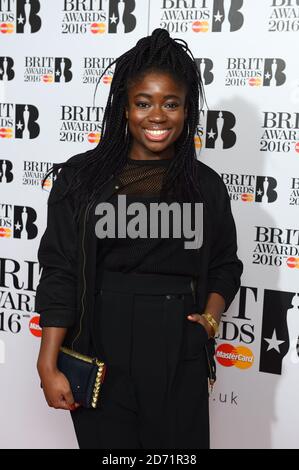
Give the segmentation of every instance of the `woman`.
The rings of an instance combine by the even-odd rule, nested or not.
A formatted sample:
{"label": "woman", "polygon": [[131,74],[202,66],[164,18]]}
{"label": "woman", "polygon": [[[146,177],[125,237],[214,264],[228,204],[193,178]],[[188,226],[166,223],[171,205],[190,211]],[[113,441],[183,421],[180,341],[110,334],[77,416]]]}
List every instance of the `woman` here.
{"label": "woman", "polygon": [[[48,199],[48,220],[46,230],[41,240],[38,257],[43,269],[36,295],[36,311],[40,313],[42,341],[37,365],[47,403],[52,407],[70,410],[80,448],[161,448],[209,448],[208,377],[212,385],[215,378],[214,339],[221,316],[229,307],[239,288],[243,266],[237,255],[236,231],[226,188],[219,175],[196,158],[194,138],[199,117],[199,97],[202,105],[204,97],[202,81],[192,54],[184,41],[171,38],[166,30],[156,29],[151,36],[140,39],[134,47],[118,58],[104,115],[101,140],[96,148],[83,154],[76,155],[56,167],[61,168]],[[125,210],[133,203],[143,204],[144,224],[153,225],[148,209],[158,202],[176,202],[183,211],[182,202],[191,204],[192,223],[195,223],[195,205],[200,203],[203,210],[203,241],[197,232],[197,247],[186,248],[184,235],[175,236],[176,226],[171,224],[169,236],[136,236],[136,231],[144,229],[133,224],[133,236],[120,234],[118,230],[105,238],[103,219],[99,218],[99,204],[108,202],[118,215],[120,211],[120,197],[126,198]],[[57,367],[58,350],[62,344],[84,354],[97,354],[108,366],[101,392],[99,409],[87,409],[74,402],[68,381]],[[132,229],[132,217],[124,228]]]}

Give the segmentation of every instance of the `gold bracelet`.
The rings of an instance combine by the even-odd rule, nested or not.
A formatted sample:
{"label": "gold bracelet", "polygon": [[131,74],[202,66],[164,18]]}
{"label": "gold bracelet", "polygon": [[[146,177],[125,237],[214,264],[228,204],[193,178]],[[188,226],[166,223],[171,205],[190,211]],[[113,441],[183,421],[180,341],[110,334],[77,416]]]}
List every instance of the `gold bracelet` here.
{"label": "gold bracelet", "polygon": [[217,333],[219,328],[219,324],[218,324],[213,316],[209,313],[205,313],[201,315],[204,316],[207,321],[212,328],[214,333],[214,337]]}

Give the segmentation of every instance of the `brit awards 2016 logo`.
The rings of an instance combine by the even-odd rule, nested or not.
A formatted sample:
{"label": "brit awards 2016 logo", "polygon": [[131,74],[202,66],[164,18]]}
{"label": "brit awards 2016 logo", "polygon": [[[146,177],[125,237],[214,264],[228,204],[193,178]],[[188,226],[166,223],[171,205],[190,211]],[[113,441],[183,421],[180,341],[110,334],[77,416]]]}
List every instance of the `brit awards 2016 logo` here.
{"label": "brit awards 2016 logo", "polygon": [[61,112],[60,141],[63,142],[78,142],[80,143],[87,142],[91,144],[98,143],[100,139],[102,126],[101,124],[104,112],[104,107],[79,106],[77,105],[61,105]]}
{"label": "brit awards 2016 logo", "polygon": [[[41,189],[41,184],[46,174],[50,169],[53,165],[53,163],[49,162],[36,161],[28,160],[24,160],[23,165],[22,184],[26,186],[33,186]],[[50,174],[45,181],[43,186],[43,190],[51,190],[53,183],[57,177],[57,169]]]}
{"label": "brit awards 2016 logo", "polygon": [[226,67],[225,86],[249,86],[254,87],[265,86],[282,86],[286,81],[286,76],[285,72],[286,64],[285,60],[278,58],[228,58]]}
{"label": "brit awards 2016 logo", "polygon": [[40,0],[0,0],[0,34],[24,33],[25,34],[35,33],[40,30],[42,22],[39,15],[40,7]]}
{"label": "brit awards 2016 logo", "polygon": [[221,177],[226,185],[231,200],[235,201],[265,203],[272,203],[277,200],[277,180],[270,176],[261,176],[245,174],[241,174],[221,173]]}
{"label": "brit awards 2016 logo", "polygon": [[255,226],[255,236],[254,240],[255,246],[253,250],[253,264],[261,266],[285,267],[296,272],[296,268],[299,269],[299,229],[262,226]]}
{"label": "brit awards 2016 logo", "polygon": [[236,117],[232,112],[221,110],[200,110],[200,118],[197,130],[197,136],[195,136],[195,145],[197,150],[202,144],[205,148],[219,150],[232,148],[235,145],[237,138],[236,134],[233,129],[234,129],[236,122]]}
{"label": "brit awards 2016 logo", "polygon": [[0,103],[0,138],[31,139],[37,138],[40,132],[40,128],[38,123],[39,111],[34,105],[26,104]]}
{"label": "brit awards 2016 logo", "polygon": [[244,21],[244,17],[242,12],[243,0],[161,0],[161,4],[160,27],[168,30],[169,33],[185,33],[190,31],[194,33],[215,32],[235,32],[242,28]]}
{"label": "brit awards 2016 logo", "polygon": [[0,56],[0,81],[10,81],[14,79],[15,75],[14,66],[14,62],[13,58],[6,56]]}
{"label": "brit awards 2016 logo", "polygon": [[0,183],[4,184],[12,182],[14,178],[12,170],[13,169],[13,165],[11,161],[7,159],[0,159]]}
{"label": "brit awards 2016 logo", "polygon": [[272,0],[270,6],[270,10],[268,26],[268,32],[299,32],[299,0]]}
{"label": "brit awards 2016 logo", "polygon": [[[115,58],[109,57],[93,58],[95,57],[83,57],[83,63],[82,84],[96,84],[99,78],[102,74],[105,69],[115,60]],[[115,67],[115,64],[107,70],[105,74],[101,79],[100,85],[110,85],[112,80]]]}
{"label": "brit awards 2016 logo", "polygon": [[32,207],[15,205],[3,203],[0,206],[0,237],[5,238],[12,238],[26,240],[32,239],[36,238],[38,231],[36,223],[37,213]]}
{"label": "brit awards 2016 logo", "polygon": [[[262,310],[261,314],[262,320],[261,333],[256,331],[256,322],[252,317],[250,311],[259,300],[259,295],[262,290],[252,286],[241,286],[239,296],[239,308],[237,314],[229,317],[228,313],[223,314],[217,339],[222,342],[216,348],[215,357],[218,363],[225,367],[235,367],[245,370],[249,368],[255,363],[253,354],[251,348],[256,341],[256,337],[260,338],[260,355],[258,367],[260,372],[281,375],[283,365],[290,367],[294,365],[298,368],[299,362],[299,294],[295,292],[289,292],[264,289],[262,293]],[[259,318],[255,307],[254,309],[255,316]]]}
{"label": "brit awards 2016 logo", "polygon": [[294,152],[299,153],[299,112],[293,112],[293,113],[277,111],[268,111],[263,113],[263,131],[260,142],[260,151],[269,152],[278,152],[282,154],[285,153]]}
{"label": "brit awards 2016 logo", "polygon": [[66,57],[49,57],[25,56],[24,75],[24,82],[43,83],[47,84],[52,83],[65,83],[71,81],[72,77],[72,73],[71,69],[72,65],[72,61]]}
{"label": "brit awards 2016 logo", "polygon": [[209,58],[195,58],[195,61],[204,85],[210,85],[214,80],[213,68],[214,66],[213,61]]}
{"label": "brit awards 2016 logo", "polygon": [[291,178],[290,191],[289,201],[289,205],[298,206],[299,204],[299,177],[293,177],[295,178]]}
{"label": "brit awards 2016 logo", "polygon": [[136,16],[134,15],[135,7],[135,0],[64,0],[63,6],[62,29],[62,34],[91,34],[95,35],[112,34],[122,34],[129,33],[135,29],[136,25]]}

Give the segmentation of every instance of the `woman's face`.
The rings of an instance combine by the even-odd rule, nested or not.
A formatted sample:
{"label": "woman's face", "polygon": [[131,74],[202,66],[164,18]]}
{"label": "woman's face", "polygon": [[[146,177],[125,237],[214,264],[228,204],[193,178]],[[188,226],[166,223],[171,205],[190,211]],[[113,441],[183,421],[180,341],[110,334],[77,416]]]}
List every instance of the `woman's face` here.
{"label": "woman's face", "polygon": [[185,99],[186,95],[185,88],[176,83],[170,76],[164,73],[150,72],[142,79],[128,89],[128,108],[126,108],[126,117],[128,120],[128,130],[131,134],[133,139],[129,157],[139,159],[172,158],[174,155],[174,143],[180,135],[184,126],[184,121],[187,116],[187,110],[185,107]]}

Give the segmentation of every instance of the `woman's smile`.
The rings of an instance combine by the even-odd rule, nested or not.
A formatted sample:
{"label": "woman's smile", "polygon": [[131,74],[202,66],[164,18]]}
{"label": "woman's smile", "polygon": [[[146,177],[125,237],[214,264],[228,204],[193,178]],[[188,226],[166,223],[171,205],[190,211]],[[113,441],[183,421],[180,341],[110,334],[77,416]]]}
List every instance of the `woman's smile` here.
{"label": "woman's smile", "polygon": [[170,135],[171,131],[171,129],[153,130],[147,129],[143,129],[144,133],[148,140],[155,141],[162,141],[166,139]]}

